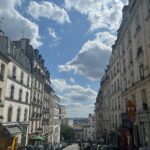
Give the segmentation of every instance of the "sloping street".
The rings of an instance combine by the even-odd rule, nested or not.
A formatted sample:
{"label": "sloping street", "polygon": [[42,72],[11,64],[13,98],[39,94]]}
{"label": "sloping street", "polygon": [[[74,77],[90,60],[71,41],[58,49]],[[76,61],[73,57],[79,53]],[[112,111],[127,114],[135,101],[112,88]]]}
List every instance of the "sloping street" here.
{"label": "sloping street", "polygon": [[78,150],[79,149],[78,144],[74,144],[69,146],[68,146],[62,150]]}

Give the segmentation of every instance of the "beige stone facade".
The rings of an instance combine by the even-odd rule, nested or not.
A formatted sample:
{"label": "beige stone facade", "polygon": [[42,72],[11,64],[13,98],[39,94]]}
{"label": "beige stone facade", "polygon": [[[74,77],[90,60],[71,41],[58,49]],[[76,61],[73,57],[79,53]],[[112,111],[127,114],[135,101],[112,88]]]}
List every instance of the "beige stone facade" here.
{"label": "beige stone facade", "polygon": [[4,118],[3,113],[5,98],[6,84],[6,80],[8,72],[8,62],[9,62],[8,58],[6,58],[1,52],[0,55],[0,117],[2,121]]}
{"label": "beige stone facade", "polygon": [[[115,129],[122,128],[122,115],[127,113],[127,103],[130,99],[135,106],[135,117],[130,118],[133,126],[134,144],[139,145],[144,145],[148,144],[150,147],[150,110],[149,112],[150,104],[150,43],[150,0],[130,0],[128,5],[123,8],[123,16],[122,22],[118,30],[117,39],[115,43],[112,47],[112,52],[109,64],[107,68],[107,72],[109,72],[108,77],[106,71],[103,78],[102,78],[100,91],[98,94],[96,104],[95,111],[97,118],[96,117],[97,122],[101,120],[102,128],[106,127],[104,119],[106,115],[106,110],[109,110],[109,119],[110,127]],[[109,94],[107,98],[105,95],[105,92]],[[101,112],[101,117],[97,114]],[[106,109],[102,106],[107,106]],[[108,106],[106,104],[108,100]],[[99,107],[102,110],[98,110]],[[107,90],[107,86],[109,87]],[[101,123],[97,123],[98,125]]]}

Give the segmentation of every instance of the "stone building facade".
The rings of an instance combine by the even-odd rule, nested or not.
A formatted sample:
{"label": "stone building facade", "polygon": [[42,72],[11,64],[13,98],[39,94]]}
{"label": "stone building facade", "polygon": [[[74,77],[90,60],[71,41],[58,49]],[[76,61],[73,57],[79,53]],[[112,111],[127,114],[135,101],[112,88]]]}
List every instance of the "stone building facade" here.
{"label": "stone building facade", "polygon": [[[47,139],[47,143],[53,143],[55,138],[55,140],[58,144],[60,141],[60,126],[59,105],[60,99],[56,95],[54,91],[51,86],[50,74],[47,68],[45,67],[44,60],[38,50],[33,48],[29,39],[23,38],[17,41],[11,41],[8,37],[4,35],[3,31],[0,31],[0,119],[4,121],[0,124],[0,136],[8,132],[9,136],[7,134],[6,138],[2,139],[0,145],[1,145],[0,149],[6,149],[14,143],[14,141],[18,141],[18,144],[23,145],[27,145],[34,136],[39,135]],[[57,114],[54,112],[57,111]],[[6,132],[2,131],[6,130]]]}
{"label": "stone building facade", "polygon": [[[9,60],[8,65],[8,71],[6,80],[6,86],[5,97],[3,112],[4,119],[3,120],[3,125],[12,130],[16,131],[16,133],[11,133],[10,131],[10,136],[18,135],[18,141],[20,141],[19,145],[20,144],[23,145],[27,144],[28,140],[29,119],[30,96],[31,92],[31,66],[29,60],[25,54],[23,50],[16,48],[15,44],[6,37],[6,36],[2,35],[0,38],[1,45],[2,45],[1,50],[2,54],[6,56]],[[22,141],[20,138],[21,134],[22,136]],[[16,128],[19,130],[15,130]],[[22,127],[22,131],[21,133],[21,129]]]}
{"label": "stone building facade", "polygon": [[[149,110],[150,106],[150,59],[149,60],[150,54],[150,0],[130,0],[128,5],[125,5],[122,12],[122,21],[117,34],[117,39],[112,47],[112,52],[109,63],[106,70],[101,82],[101,86],[96,100],[95,107],[97,130],[103,131],[105,126],[106,128],[105,132],[113,130],[118,131],[125,135],[123,138],[124,139],[123,144],[126,145],[133,143],[138,146],[141,145],[150,145],[150,114]],[[111,128],[106,127],[104,119],[106,115],[105,110],[109,110],[110,110],[109,117],[109,124]],[[132,113],[129,114],[129,102],[132,107]],[[104,93],[108,93],[108,98]],[[107,104],[106,109],[103,106]],[[100,136],[100,132],[96,134]],[[107,72],[109,73],[107,78]],[[99,108],[103,108],[100,111]]]}

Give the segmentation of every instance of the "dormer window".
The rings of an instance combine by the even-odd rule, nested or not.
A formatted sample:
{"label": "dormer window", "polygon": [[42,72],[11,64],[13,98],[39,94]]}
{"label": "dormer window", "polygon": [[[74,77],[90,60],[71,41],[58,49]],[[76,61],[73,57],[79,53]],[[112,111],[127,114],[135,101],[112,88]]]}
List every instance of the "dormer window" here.
{"label": "dormer window", "polygon": [[16,79],[16,70],[17,70],[15,66],[13,66],[12,75],[13,78]]}

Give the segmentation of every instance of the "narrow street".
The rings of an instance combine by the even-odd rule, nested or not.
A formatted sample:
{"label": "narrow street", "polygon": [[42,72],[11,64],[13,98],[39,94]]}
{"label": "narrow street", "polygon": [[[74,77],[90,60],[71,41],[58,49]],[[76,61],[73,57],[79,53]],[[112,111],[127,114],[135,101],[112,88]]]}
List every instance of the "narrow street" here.
{"label": "narrow street", "polygon": [[78,144],[75,144],[68,146],[62,150],[78,150],[79,148],[78,149]]}

